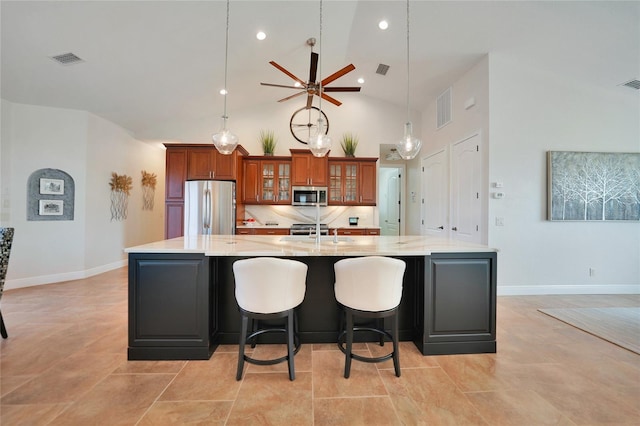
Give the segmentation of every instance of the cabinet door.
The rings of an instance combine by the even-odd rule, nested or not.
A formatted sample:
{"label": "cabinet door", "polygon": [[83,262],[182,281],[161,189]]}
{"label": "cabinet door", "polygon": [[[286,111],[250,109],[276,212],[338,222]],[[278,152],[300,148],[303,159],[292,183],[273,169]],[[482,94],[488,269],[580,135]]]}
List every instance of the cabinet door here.
{"label": "cabinet door", "polygon": [[224,180],[234,180],[236,177],[236,169],[237,151],[235,151],[231,154],[227,155],[221,154],[214,149],[214,162],[215,166],[213,170],[215,179]]}
{"label": "cabinet door", "polygon": [[277,193],[277,204],[291,204],[291,163],[288,161],[284,161],[276,163],[277,177],[277,182],[276,182],[278,190]]}
{"label": "cabinet door", "polygon": [[328,186],[328,161],[327,157],[316,157],[309,153],[292,153],[292,185],[298,185],[305,186],[309,185],[318,186]]}
{"label": "cabinet door", "polygon": [[366,231],[366,235],[380,235],[380,229],[378,228],[367,228]]}
{"label": "cabinet door", "polygon": [[289,229],[283,228],[256,228],[255,230],[256,235],[289,235]]}
{"label": "cabinet door", "polygon": [[255,204],[259,202],[260,187],[259,183],[260,179],[259,175],[260,165],[260,160],[244,160],[243,162],[243,178],[242,182],[243,187],[242,198],[243,202],[247,204]]}
{"label": "cabinet door", "polygon": [[184,203],[165,203],[165,238],[169,239],[178,237],[183,236],[184,218]]}
{"label": "cabinet door", "polygon": [[184,184],[187,174],[187,151],[183,148],[171,148],[166,150],[166,176],[165,187],[166,201],[181,202],[184,200]]}
{"label": "cabinet door", "polygon": [[338,235],[366,235],[366,230],[361,228],[359,229],[339,228],[338,229]]}
{"label": "cabinet door", "polygon": [[360,164],[359,171],[359,204],[364,205],[376,205],[376,189],[377,185],[376,166],[376,162],[364,162]]}
{"label": "cabinet door", "polygon": [[190,148],[188,151],[188,164],[187,179],[192,180],[200,180],[213,179],[214,175],[215,147],[209,148]]}

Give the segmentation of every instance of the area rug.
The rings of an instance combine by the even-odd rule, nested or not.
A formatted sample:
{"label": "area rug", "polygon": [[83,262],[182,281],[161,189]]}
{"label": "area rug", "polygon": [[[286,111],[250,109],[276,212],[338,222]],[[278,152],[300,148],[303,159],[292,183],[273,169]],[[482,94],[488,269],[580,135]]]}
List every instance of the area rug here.
{"label": "area rug", "polygon": [[593,335],[634,352],[640,355],[640,307],[615,307],[613,308],[577,308],[555,309],[538,309],[539,311]]}

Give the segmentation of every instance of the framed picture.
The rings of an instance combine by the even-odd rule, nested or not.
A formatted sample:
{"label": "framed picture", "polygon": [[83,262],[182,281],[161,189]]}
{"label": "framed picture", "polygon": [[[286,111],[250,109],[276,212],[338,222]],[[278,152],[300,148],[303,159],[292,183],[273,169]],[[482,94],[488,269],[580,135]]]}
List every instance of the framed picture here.
{"label": "framed picture", "polygon": [[64,195],[64,180],[60,179],[40,178],[40,194],[53,195]]}
{"label": "framed picture", "polygon": [[58,216],[63,215],[63,200],[39,200],[39,215]]}
{"label": "framed picture", "polygon": [[607,153],[548,151],[548,219],[552,221],[640,221],[640,153]]}

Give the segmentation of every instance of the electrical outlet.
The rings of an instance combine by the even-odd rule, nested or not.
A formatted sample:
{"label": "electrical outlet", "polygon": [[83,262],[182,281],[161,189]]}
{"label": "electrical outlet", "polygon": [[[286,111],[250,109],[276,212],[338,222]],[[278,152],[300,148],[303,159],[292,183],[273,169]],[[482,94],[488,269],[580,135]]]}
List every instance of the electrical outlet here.
{"label": "electrical outlet", "polygon": [[596,273],[595,269],[593,268],[589,268],[589,275],[590,277],[594,277]]}
{"label": "electrical outlet", "polygon": [[496,217],[495,220],[495,225],[498,226],[504,226],[504,218],[502,217]]}

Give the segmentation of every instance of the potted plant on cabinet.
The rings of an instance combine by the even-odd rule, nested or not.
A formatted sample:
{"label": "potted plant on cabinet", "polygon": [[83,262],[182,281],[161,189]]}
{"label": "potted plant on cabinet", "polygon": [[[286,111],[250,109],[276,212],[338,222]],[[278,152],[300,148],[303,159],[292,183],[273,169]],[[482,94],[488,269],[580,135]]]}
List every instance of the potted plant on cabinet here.
{"label": "potted plant on cabinet", "polygon": [[265,131],[260,131],[260,140],[262,145],[264,156],[271,156],[274,154],[277,143],[275,136],[273,131],[269,130]]}
{"label": "potted plant on cabinet", "polygon": [[342,135],[341,145],[343,150],[346,157],[355,157],[355,153],[358,143],[358,137],[351,133],[346,133]]}

